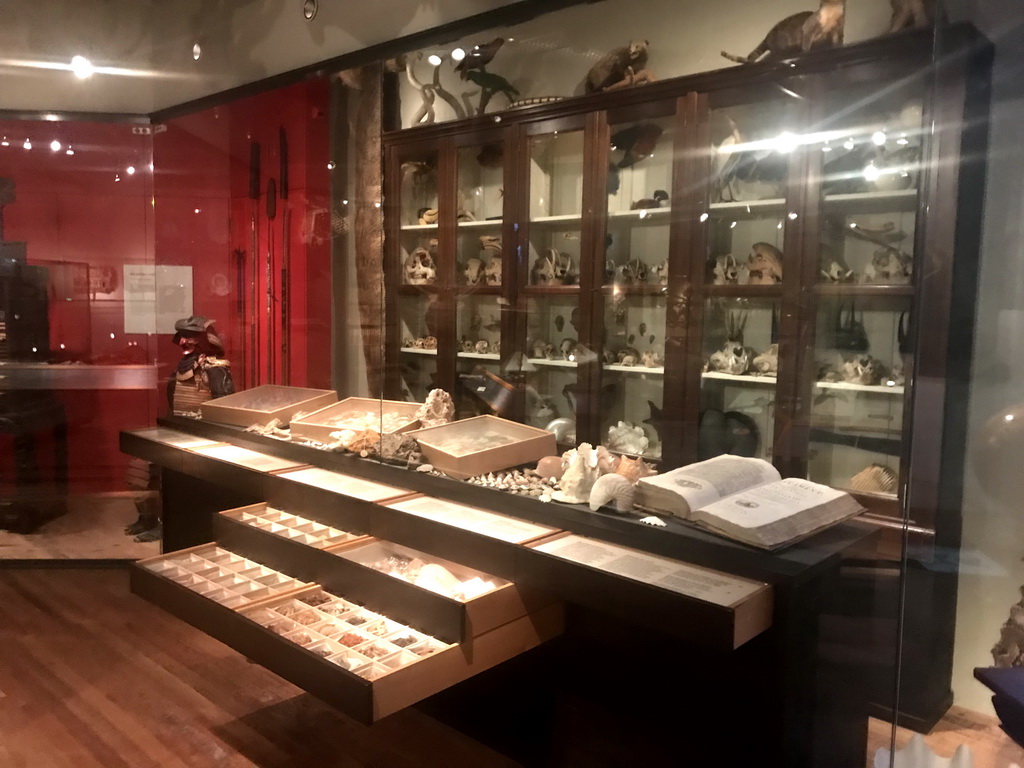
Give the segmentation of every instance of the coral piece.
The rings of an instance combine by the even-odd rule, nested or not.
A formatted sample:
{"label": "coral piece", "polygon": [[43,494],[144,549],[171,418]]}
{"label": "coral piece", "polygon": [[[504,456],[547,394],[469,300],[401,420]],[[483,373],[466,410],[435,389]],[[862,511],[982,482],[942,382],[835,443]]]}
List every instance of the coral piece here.
{"label": "coral piece", "polygon": [[593,485],[589,497],[589,506],[592,511],[596,511],[605,505],[612,504],[617,512],[624,513],[631,511],[634,504],[635,488],[626,477],[613,473],[604,475],[598,478]]}
{"label": "coral piece", "polygon": [[417,410],[416,417],[420,422],[422,428],[436,426],[449,423],[453,420],[455,412],[454,404],[450,395],[442,389],[434,389],[429,392],[423,405]]}
{"label": "coral piece", "polygon": [[363,457],[367,457],[377,455],[380,449],[381,437],[377,431],[368,429],[358,433],[349,441],[347,446],[349,450],[358,453]]}
{"label": "coral piece", "polygon": [[598,453],[589,443],[581,443],[578,448],[567,452],[562,457],[568,461],[567,467],[559,483],[560,489],[553,495],[556,500],[571,503],[585,503],[589,501],[590,492],[600,473],[598,466]]}
{"label": "coral piece", "polygon": [[649,448],[649,440],[641,426],[636,426],[629,422],[619,421],[616,425],[609,427],[606,442],[607,447],[611,450],[621,453],[637,455],[643,454]]}

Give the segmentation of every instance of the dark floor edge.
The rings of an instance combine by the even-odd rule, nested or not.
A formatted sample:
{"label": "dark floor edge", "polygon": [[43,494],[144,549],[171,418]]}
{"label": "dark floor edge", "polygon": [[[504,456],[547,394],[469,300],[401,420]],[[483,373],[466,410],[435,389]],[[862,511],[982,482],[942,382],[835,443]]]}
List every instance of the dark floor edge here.
{"label": "dark floor edge", "polygon": [[0,570],[9,569],[99,569],[126,568],[137,559],[48,559],[0,559]]}

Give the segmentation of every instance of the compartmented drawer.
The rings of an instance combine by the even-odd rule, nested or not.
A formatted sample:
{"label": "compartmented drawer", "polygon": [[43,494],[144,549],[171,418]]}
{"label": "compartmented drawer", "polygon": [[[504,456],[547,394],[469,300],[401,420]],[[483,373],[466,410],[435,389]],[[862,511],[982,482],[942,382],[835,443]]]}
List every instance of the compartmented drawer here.
{"label": "compartmented drawer", "polygon": [[[132,591],[164,608],[297,685],[340,708],[363,723],[371,723],[554,638],[563,631],[564,617],[561,603],[550,603],[536,611],[492,624],[459,644],[451,643],[383,614],[339,591],[326,591],[319,584],[306,585],[214,543],[140,562],[131,566]],[[188,580],[208,570],[227,566],[239,575],[258,567],[282,581],[280,592],[230,604],[214,590],[204,593]]]}
{"label": "compartmented drawer", "polygon": [[[214,538],[229,549],[303,580],[346,595],[349,599],[368,604],[398,620],[450,642],[460,642],[551,604],[555,599],[542,590],[521,590],[511,581],[388,541],[338,529],[340,534],[350,536],[350,542],[320,548],[305,542],[283,523],[295,524],[305,518],[259,504],[223,512],[214,519]],[[266,515],[277,516],[279,521],[265,526]]]}

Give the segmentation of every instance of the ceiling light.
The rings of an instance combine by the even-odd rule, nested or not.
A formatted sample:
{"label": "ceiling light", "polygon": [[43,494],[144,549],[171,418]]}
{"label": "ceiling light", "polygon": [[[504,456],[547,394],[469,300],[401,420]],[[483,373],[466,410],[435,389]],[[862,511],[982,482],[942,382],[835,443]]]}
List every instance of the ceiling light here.
{"label": "ceiling light", "polygon": [[461,48],[455,48],[450,55],[452,59],[457,62],[461,61],[465,58],[466,54],[465,50]]}
{"label": "ceiling light", "polygon": [[879,146],[883,146],[886,142],[887,137],[885,133],[881,131],[876,131],[872,136],[872,140],[875,145]]}
{"label": "ceiling light", "polygon": [[75,153],[71,146],[69,145],[66,150],[66,155],[74,155]]}
{"label": "ceiling light", "polygon": [[94,72],[94,68],[91,62],[85,56],[77,55],[71,58],[71,70],[78,79],[86,79],[92,76]]}
{"label": "ceiling light", "polygon": [[316,16],[318,9],[318,0],[304,0],[302,8],[303,15],[306,20],[311,20]]}
{"label": "ceiling light", "polygon": [[709,219],[709,214],[705,212],[701,214],[700,219],[701,222],[705,222]]}
{"label": "ceiling light", "polygon": [[428,55],[428,63],[433,66],[438,66],[442,63],[442,59],[439,55],[435,54]]}
{"label": "ceiling light", "polygon": [[845,149],[850,150],[854,149],[855,143],[853,139],[849,137],[843,145]]}
{"label": "ceiling light", "polygon": [[332,160],[328,161],[327,166],[328,170],[334,170],[336,166],[335,161]]}
{"label": "ceiling light", "polygon": [[136,170],[134,166],[129,166],[125,169],[128,175],[132,175],[134,174]]}
{"label": "ceiling light", "polygon": [[30,139],[26,138],[25,142],[23,144],[23,148],[27,150],[31,150],[32,149],[32,145]]}
{"label": "ceiling light", "polygon": [[119,174],[115,173],[115,177],[114,181],[116,182],[120,182],[121,179]]}
{"label": "ceiling light", "polygon": [[777,150],[782,153],[789,153],[796,149],[799,144],[799,138],[794,134],[787,131],[779,135],[775,142]]}
{"label": "ceiling light", "polygon": [[0,146],[6,147],[10,145],[8,138],[5,135],[2,140],[1,142],[0,140]]}
{"label": "ceiling light", "polygon": [[199,61],[202,55],[202,48],[200,42],[195,42],[193,46],[192,52],[192,56],[195,61]]}
{"label": "ceiling light", "polygon": [[787,217],[791,220],[795,220],[798,218],[798,214],[795,212],[790,212]]}
{"label": "ceiling light", "polygon": [[62,146],[58,140],[54,139],[50,144],[51,151],[56,152],[60,150]]}
{"label": "ceiling light", "polygon": [[864,179],[870,182],[876,181],[879,177],[881,173],[879,169],[872,163],[864,168],[863,175]]}

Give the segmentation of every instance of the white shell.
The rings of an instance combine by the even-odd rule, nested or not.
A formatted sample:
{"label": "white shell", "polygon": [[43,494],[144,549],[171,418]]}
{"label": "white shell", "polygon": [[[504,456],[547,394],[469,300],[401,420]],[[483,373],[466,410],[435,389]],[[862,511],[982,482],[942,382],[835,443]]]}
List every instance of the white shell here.
{"label": "white shell", "polygon": [[624,513],[632,510],[634,501],[635,489],[626,477],[614,473],[601,476],[594,484],[591,490],[589,498],[589,506],[592,511],[596,511],[612,501],[617,512]]}

